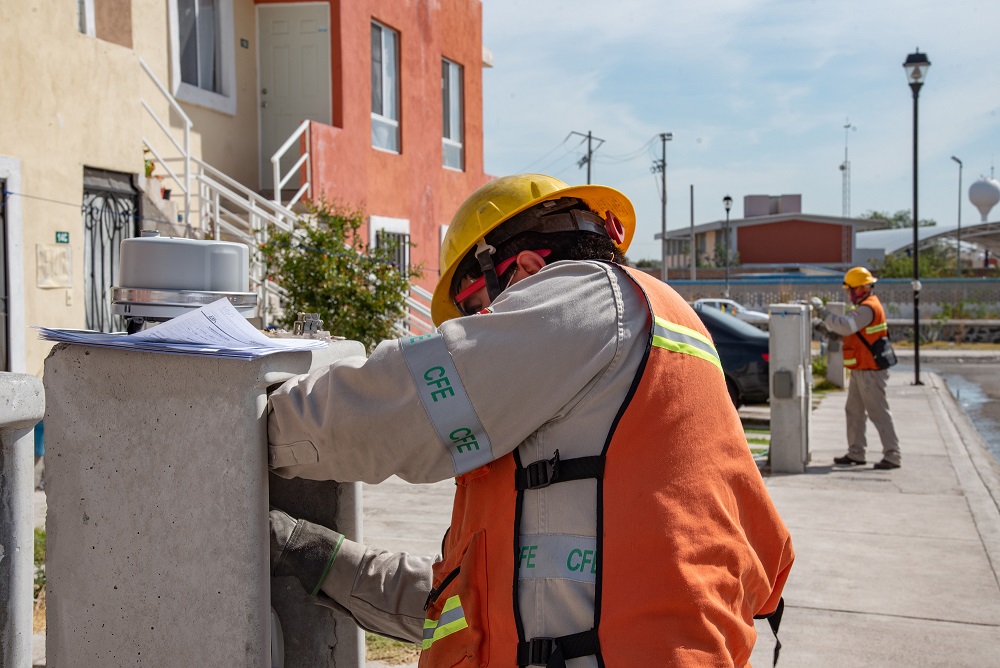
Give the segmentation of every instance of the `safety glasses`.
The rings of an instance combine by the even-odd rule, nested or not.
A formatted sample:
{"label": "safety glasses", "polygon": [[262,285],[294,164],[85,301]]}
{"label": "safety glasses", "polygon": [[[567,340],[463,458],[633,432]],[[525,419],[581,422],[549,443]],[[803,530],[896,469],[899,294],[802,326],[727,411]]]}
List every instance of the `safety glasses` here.
{"label": "safety glasses", "polygon": [[[463,305],[471,296],[486,286],[486,280],[485,275],[476,279],[468,286],[455,295],[454,302],[460,313],[464,316],[479,312],[482,308],[467,308]],[[517,254],[503,261],[496,266],[495,272],[498,277],[502,276],[517,260]],[[549,249],[541,249],[532,251],[544,258],[550,255],[552,251]]]}

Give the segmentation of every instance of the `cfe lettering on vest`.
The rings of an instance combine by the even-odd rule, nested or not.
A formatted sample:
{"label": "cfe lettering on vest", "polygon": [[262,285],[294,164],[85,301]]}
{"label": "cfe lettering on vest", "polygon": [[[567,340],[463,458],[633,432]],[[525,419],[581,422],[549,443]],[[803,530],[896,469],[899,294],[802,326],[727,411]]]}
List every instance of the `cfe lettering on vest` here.
{"label": "cfe lettering on vest", "polygon": [[440,333],[424,336],[401,339],[399,344],[422,405],[435,430],[442,445],[451,456],[456,477],[487,464],[493,460],[492,446],[473,406],[447,347]]}
{"label": "cfe lettering on vest", "polygon": [[562,579],[595,584],[598,567],[597,541],[594,537],[560,534],[521,535],[521,541],[518,551],[518,579]]}

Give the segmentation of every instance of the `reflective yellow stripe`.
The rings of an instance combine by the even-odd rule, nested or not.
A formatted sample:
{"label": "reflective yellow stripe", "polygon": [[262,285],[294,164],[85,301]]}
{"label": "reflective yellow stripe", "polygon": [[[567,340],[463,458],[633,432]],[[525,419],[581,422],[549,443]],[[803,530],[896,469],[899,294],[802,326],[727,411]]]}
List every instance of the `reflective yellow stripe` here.
{"label": "reflective yellow stripe", "polygon": [[857,360],[853,358],[849,359],[844,359],[844,363],[843,361],[844,366],[853,366],[857,364]]}
{"label": "reflective yellow stripe", "polygon": [[675,352],[693,356],[710,362],[722,372],[721,361],[715,348],[710,339],[694,330],[678,324],[669,322],[659,317],[655,317],[652,345]]}
{"label": "reflective yellow stripe", "polygon": [[468,628],[459,596],[455,595],[447,599],[441,612],[439,619],[425,619],[422,644],[422,650],[428,650],[434,642],[463,629]]}
{"label": "reflective yellow stripe", "polygon": [[874,325],[870,326],[865,329],[865,333],[870,335],[882,332],[888,330],[887,322],[884,322],[878,325]]}

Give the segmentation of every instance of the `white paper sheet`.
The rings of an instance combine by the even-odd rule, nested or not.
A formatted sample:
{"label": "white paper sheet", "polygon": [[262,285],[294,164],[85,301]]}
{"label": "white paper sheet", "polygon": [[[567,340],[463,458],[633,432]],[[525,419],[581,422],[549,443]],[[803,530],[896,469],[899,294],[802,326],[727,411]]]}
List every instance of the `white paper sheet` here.
{"label": "white paper sheet", "polygon": [[253,359],[278,352],[327,348],[327,343],[316,339],[272,338],[265,335],[252,326],[224,297],[217,301],[140,332],[130,335],[118,333],[109,334],[82,330],[36,327],[42,339],[53,341],[105,347],[128,348],[147,351],[244,359]]}

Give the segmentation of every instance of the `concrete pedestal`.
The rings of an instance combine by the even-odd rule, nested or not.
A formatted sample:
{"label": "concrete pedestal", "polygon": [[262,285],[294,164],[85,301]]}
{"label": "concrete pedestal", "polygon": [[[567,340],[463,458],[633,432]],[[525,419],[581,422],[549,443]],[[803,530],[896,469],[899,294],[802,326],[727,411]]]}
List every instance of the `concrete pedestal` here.
{"label": "concrete pedestal", "polygon": [[769,456],[772,473],[803,473],[809,460],[809,445],[812,381],[811,358],[811,312],[809,307],[799,304],[772,304],[769,308],[769,353],[771,431]]}
{"label": "concrete pedestal", "polygon": [[[45,362],[47,497],[47,663],[51,667],[99,668],[124,665],[270,667],[271,594],[268,547],[268,481],[266,461],[266,388],[343,356],[365,354],[357,342],[336,342],[327,351],[283,353],[250,362],[68,345],[57,345]],[[285,646],[323,650],[309,660],[286,653],[286,666],[352,666],[364,664],[361,635],[348,616],[308,604],[310,625],[284,625]],[[291,480],[275,505],[292,505],[287,499],[298,497],[296,510],[359,539],[360,495],[357,484],[312,483],[298,491]],[[277,596],[279,616],[303,607],[299,590]],[[275,581],[277,591],[290,589],[285,579]]]}

